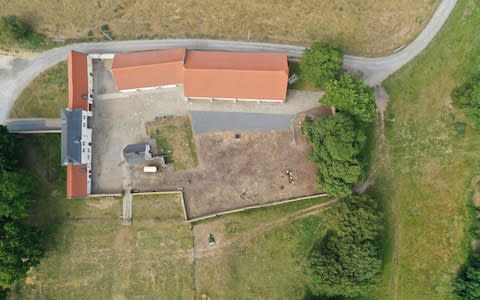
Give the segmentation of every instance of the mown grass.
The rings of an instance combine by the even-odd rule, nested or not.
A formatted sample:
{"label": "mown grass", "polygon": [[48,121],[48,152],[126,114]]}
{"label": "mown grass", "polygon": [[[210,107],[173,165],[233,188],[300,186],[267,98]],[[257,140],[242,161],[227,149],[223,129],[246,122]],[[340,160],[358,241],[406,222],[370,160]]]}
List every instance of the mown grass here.
{"label": "mown grass", "polygon": [[108,198],[69,200],[65,199],[65,170],[60,164],[60,138],[57,134],[24,138],[23,144],[26,150],[24,163],[36,174],[40,182],[36,202],[32,208],[30,222],[36,224],[45,231],[46,254],[39,265],[29,272],[27,280],[16,284],[10,295],[10,299],[129,299],[133,298],[154,299],[190,299],[194,297],[191,248],[192,244],[191,230],[184,220],[179,197],[175,195],[159,195],[147,197],[134,196],[134,224],[129,227],[121,226],[121,198]]}
{"label": "mown grass", "polygon": [[100,32],[102,26],[107,24],[115,39],[131,39],[161,37],[184,37],[233,39],[289,43],[307,45],[313,40],[326,40],[342,46],[348,53],[375,55],[390,53],[416,36],[426,24],[440,0],[419,1],[415,0],[388,0],[384,1],[370,0],[357,1],[341,0],[317,1],[281,0],[273,2],[266,1],[246,0],[239,1],[233,0],[210,0],[206,2],[190,0],[164,1],[159,2],[153,0],[139,1],[123,0],[102,2],[93,0],[83,1],[64,0],[60,6],[57,1],[49,0],[0,0],[3,15],[17,14],[31,21],[35,31],[45,34],[48,38],[65,39],[79,39],[86,38],[105,39]]}
{"label": "mown grass", "polygon": [[480,73],[480,38],[478,32],[480,21],[480,4],[474,0],[460,1],[444,28],[424,53],[389,79],[385,86],[391,98],[386,119],[386,132],[388,147],[389,168],[378,174],[386,188],[379,189],[378,193],[397,211],[393,212],[398,219],[398,248],[391,250],[397,253],[398,261],[391,261],[387,269],[391,278],[384,286],[384,298],[392,298],[395,292],[398,299],[453,299],[452,281],[466,256],[468,247],[466,236],[471,220],[466,206],[471,200],[470,181],[477,171],[475,167],[480,161],[480,133],[468,126],[464,137],[455,134],[455,122],[466,122],[461,112],[450,106],[452,89],[462,84],[470,77]]}
{"label": "mown grass", "polygon": [[61,109],[67,107],[68,95],[67,64],[65,60],[42,73],[25,89],[16,101],[10,113],[10,118],[59,118]]}
{"label": "mown grass", "polygon": [[147,136],[156,140],[158,154],[166,155],[168,159],[172,161],[176,170],[180,170],[195,167],[198,163],[190,120],[188,116],[177,116],[175,117],[154,121],[146,123]]}

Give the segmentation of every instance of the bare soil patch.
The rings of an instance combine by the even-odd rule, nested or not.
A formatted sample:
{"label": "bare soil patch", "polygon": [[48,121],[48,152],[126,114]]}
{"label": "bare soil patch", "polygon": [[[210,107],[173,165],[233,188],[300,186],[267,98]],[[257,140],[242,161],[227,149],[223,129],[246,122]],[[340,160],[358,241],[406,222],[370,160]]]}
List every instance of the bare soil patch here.
{"label": "bare soil patch", "polygon": [[[197,151],[199,160],[199,167],[191,169],[179,171],[167,169],[155,174],[144,174],[142,167],[132,167],[133,188],[137,190],[144,191],[183,188],[185,192],[186,207],[189,218],[194,218],[210,214],[252,205],[268,203],[291,198],[314,194],[320,192],[316,184],[315,167],[307,158],[311,148],[302,136],[297,136],[294,144],[292,131],[268,132],[227,132],[203,134],[196,136]],[[284,173],[287,168],[293,173],[294,182],[290,184],[288,176]]]}

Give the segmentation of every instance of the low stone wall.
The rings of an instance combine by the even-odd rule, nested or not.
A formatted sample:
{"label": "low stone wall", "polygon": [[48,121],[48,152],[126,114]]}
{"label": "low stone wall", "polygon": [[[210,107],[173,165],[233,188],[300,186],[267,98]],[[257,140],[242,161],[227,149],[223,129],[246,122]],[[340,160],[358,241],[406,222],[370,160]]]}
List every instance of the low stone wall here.
{"label": "low stone wall", "polygon": [[[142,192],[132,193],[132,196],[141,195],[158,195],[177,194],[180,196],[182,208],[185,220],[190,223],[199,221],[223,215],[255,209],[278,205],[310,199],[327,196],[326,192],[312,195],[283,200],[264,204],[247,206],[230,210],[218,212],[190,219],[189,218],[187,213],[185,201],[182,190],[173,190],[171,191],[164,191],[146,192]],[[121,197],[121,194],[92,194],[88,197]]]}
{"label": "low stone wall", "polygon": [[248,210],[261,208],[294,202],[311,199],[320,197],[324,197],[328,195],[325,193],[321,193],[319,194],[318,194],[307,196],[290,199],[283,200],[276,202],[272,202],[264,204],[258,205],[247,206],[240,208],[224,211],[206,215],[191,219],[186,218],[188,222],[195,222],[215,217],[228,214],[245,211]]}

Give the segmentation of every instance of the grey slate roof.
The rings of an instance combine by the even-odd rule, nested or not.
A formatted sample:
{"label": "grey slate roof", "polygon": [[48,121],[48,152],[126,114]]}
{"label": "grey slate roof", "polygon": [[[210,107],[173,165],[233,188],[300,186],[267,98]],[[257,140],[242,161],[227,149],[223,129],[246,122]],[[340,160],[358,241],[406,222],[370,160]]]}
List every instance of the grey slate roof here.
{"label": "grey slate roof", "polygon": [[139,143],[137,144],[132,144],[128,145],[123,149],[123,153],[124,157],[128,164],[143,164],[146,162],[145,153],[147,143]]}
{"label": "grey slate roof", "polygon": [[82,117],[82,109],[75,109],[71,111],[64,109],[61,116],[61,161],[63,165],[72,164],[81,164],[81,139]]}

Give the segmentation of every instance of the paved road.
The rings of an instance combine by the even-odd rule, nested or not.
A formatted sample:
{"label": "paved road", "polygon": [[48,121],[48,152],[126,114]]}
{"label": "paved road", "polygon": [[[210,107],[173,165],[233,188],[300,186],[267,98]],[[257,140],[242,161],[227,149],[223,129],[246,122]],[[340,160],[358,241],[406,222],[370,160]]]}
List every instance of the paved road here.
{"label": "paved road", "polygon": [[[15,60],[9,70],[0,72],[0,123],[4,124],[15,100],[21,92],[38,74],[66,58],[68,52],[73,49],[89,53],[125,52],[127,51],[182,47],[193,49],[215,50],[287,52],[290,57],[299,58],[303,52],[304,47],[288,45],[260,43],[198,39],[165,39],[163,40],[144,40],[85,43],[73,44],[47,51],[27,61]],[[379,58],[372,58],[345,56],[345,68],[362,72],[366,81],[372,85],[378,85],[390,75],[417,55],[427,46],[445,22],[458,0],[443,0],[437,9],[432,18],[422,33],[409,45],[401,51],[393,55]]]}
{"label": "paved road", "polygon": [[12,119],[7,121],[7,126],[8,130],[13,133],[57,133],[61,131],[61,119]]}
{"label": "paved road", "polygon": [[235,112],[219,112],[197,111],[190,111],[192,118],[192,127],[196,134],[217,131],[243,131],[261,131],[284,130],[288,130],[296,115],[274,114],[251,113]]}

